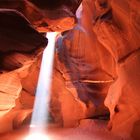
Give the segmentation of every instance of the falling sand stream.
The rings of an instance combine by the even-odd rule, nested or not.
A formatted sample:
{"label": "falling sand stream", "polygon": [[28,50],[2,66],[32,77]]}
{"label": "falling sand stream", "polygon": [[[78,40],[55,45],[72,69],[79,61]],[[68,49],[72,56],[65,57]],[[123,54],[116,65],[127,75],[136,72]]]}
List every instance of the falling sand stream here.
{"label": "falling sand stream", "polygon": [[48,113],[48,109],[50,94],[51,80],[52,76],[52,72],[53,62],[54,54],[55,40],[57,33],[55,32],[49,32],[51,33],[47,33],[47,35],[48,41],[49,41],[47,46],[43,53],[42,61],[40,71],[37,88],[36,92],[36,96],[33,111],[32,118],[30,126],[30,135],[25,139],[28,140],[33,140],[38,139],[36,138],[43,140],[45,139],[46,140],[46,136],[42,134],[44,133],[44,131],[47,126]]}

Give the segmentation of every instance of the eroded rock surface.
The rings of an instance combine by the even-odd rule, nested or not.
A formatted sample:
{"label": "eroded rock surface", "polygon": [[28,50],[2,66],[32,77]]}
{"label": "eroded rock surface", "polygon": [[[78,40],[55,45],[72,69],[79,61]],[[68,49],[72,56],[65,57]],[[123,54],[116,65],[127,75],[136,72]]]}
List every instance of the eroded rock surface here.
{"label": "eroded rock surface", "polygon": [[[86,118],[96,117],[110,112],[110,118],[108,126],[109,130],[125,139],[130,138],[136,140],[140,139],[139,131],[140,129],[140,111],[139,107],[140,103],[139,86],[139,73],[140,65],[139,61],[140,53],[139,48],[140,32],[140,28],[139,24],[140,20],[140,14],[139,10],[140,6],[140,2],[137,0],[130,1],[126,0],[82,0],[82,7],[80,15],[77,19],[77,25],[75,18],[75,12],[81,1],[80,0],[60,1],[53,5],[51,4],[57,1],[47,1],[44,3],[37,0],[24,1],[14,1],[12,4],[10,0],[6,0],[5,2],[0,2],[0,8],[16,9],[18,11],[12,10],[0,10],[0,16],[5,20],[1,20],[1,40],[0,51],[5,53],[1,55],[1,66],[3,69],[10,70],[16,69],[9,77],[9,73],[0,74],[0,82],[1,88],[0,93],[0,97],[1,116],[4,116],[4,120],[1,121],[4,127],[0,128],[0,132],[2,132],[20,127],[27,118],[30,120],[38,77],[41,59],[41,53],[35,60],[35,55],[38,55],[32,51],[42,47],[47,43],[46,39],[37,32],[34,28],[40,32],[53,31],[62,31],[72,29],[64,33],[57,39],[54,66],[50,107],[50,112],[55,122],[65,127],[73,127],[79,125],[79,120]],[[13,84],[18,91],[19,92],[11,89]],[[25,54],[22,52],[32,52],[32,54]],[[8,86],[8,91],[3,90]],[[10,51],[19,51],[14,53]],[[11,77],[10,84],[8,82]],[[9,115],[11,117],[8,122]],[[4,75],[8,78],[3,78]],[[104,106],[104,99],[105,103],[106,107]],[[20,92],[18,89],[20,86]],[[28,22],[25,17],[29,20]]]}
{"label": "eroded rock surface", "polygon": [[[30,76],[28,80],[28,77],[30,70],[33,75],[34,73],[35,75],[34,71],[35,71],[38,71],[35,73],[39,73],[39,69],[35,69],[32,72],[32,67],[36,67],[36,63],[39,61],[38,58],[34,58],[34,60],[31,56],[27,61],[22,64],[24,64],[22,67],[10,72],[4,71],[4,72],[0,74],[0,120],[1,124],[0,129],[0,133],[2,133],[10,131],[16,128],[18,128],[22,125],[28,122],[28,124],[30,123],[31,115],[33,107],[34,101],[35,96],[34,95],[36,87],[38,76],[37,74],[30,78]],[[27,85],[31,85],[30,88],[30,90],[28,90],[28,86],[24,86]],[[35,84],[30,83],[31,79],[32,79]],[[37,79],[34,79],[32,78],[36,78]]]}
{"label": "eroded rock surface", "polygon": [[[67,88],[71,93],[75,93],[74,98],[79,100],[86,104],[85,108],[86,112],[88,108],[87,102],[93,97],[95,99],[94,93],[96,88],[93,85],[93,89],[82,82],[86,79],[88,81],[105,80],[108,72],[115,81],[110,87],[105,101],[105,105],[109,108],[110,112],[110,116],[109,129],[113,132],[125,138],[132,138],[138,140],[139,138],[138,129],[139,131],[139,97],[139,89],[138,85],[139,81],[139,44],[138,46],[139,38],[139,13],[137,7],[139,6],[139,2],[137,1],[130,2],[126,1],[102,1],[98,0],[94,1],[88,1],[84,0],[83,3],[83,11],[82,16],[85,16],[78,25],[74,27],[74,29],[69,32],[65,33],[62,37],[59,38],[58,43],[57,49],[58,55],[58,66],[56,63],[56,67],[63,76],[64,81]],[[94,110],[96,107],[94,102],[92,99],[92,113],[88,116],[95,114]],[[111,64],[116,70],[116,75],[114,71],[111,71]],[[108,50],[108,53],[103,51],[102,46]],[[102,53],[102,50],[104,53],[103,57],[96,52]],[[102,70],[103,65],[105,69],[107,73],[104,73]],[[90,95],[89,88],[93,96],[89,99]],[[93,49],[96,55],[95,57],[93,52],[92,54]],[[111,61],[112,58],[115,62],[115,64]],[[105,56],[108,56],[106,61]],[[102,91],[98,89],[99,93]],[[94,71],[95,68],[98,71]],[[89,6],[91,8],[86,8]],[[60,109],[63,105],[62,103]],[[91,14],[94,13],[94,16]],[[96,101],[98,100],[96,97]]]}
{"label": "eroded rock surface", "polygon": [[78,7],[81,1],[82,0],[72,0],[68,1],[58,0],[59,1],[53,0],[54,1],[50,0],[45,1],[43,0],[24,0],[20,1],[16,0],[13,1],[7,0],[0,2],[0,8],[13,9],[15,9],[23,14],[32,24],[35,28],[36,29],[41,32],[54,31],[62,31],[67,30],[72,28],[76,22],[75,15],[76,10]]}
{"label": "eroded rock surface", "polygon": [[[53,86],[54,88],[51,103],[52,101],[52,112],[55,118],[59,117],[63,121],[63,125],[70,126],[78,124],[79,120],[84,118],[93,117],[97,115],[103,115],[109,113],[103,104],[105,98],[108,91],[108,88],[113,81],[115,76],[114,62],[113,58],[109,52],[101,45],[92,29],[93,27],[91,19],[92,19],[93,14],[91,14],[94,8],[89,6],[94,4],[91,1],[90,5],[87,5],[86,0],[83,4],[83,9],[81,17],[77,25],[71,30],[63,34],[58,39],[56,45],[56,55],[55,60],[54,69],[56,69],[54,73]],[[61,78],[61,82],[58,82],[55,78],[57,77],[59,81]],[[63,87],[58,91],[56,87]],[[55,111],[55,106],[57,107]],[[108,63],[105,62],[108,61]],[[59,79],[58,76],[59,74]],[[67,100],[64,99],[69,99]]]}
{"label": "eroded rock surface", "polygon": [[21,52],[31,52],[36,49],[42,46],[44,46],[44,48],[47,44],[47,39],[38,33],[25,18],[22,14],[21,14],[15,10],[7,10],[1,9],[0,12],[0,31],[1,29],[0,35],[1,41],[2,39],[0,46],[0,52],[3,53],[14,51]]}
{"label": "eroded rock surface", "polygon": [[[0,56],[1,62],[0,61],[1,78],[2,76],[1,82],[4,88],[1,87],[2,93],[0,93],[1,101],[2,99],[1,105],[3,109],[0,111],[1,117],[0,121],[1,121],[0,133],[9,131],[15,128],[19,127],[26,122],[26,117],[30,122],[32,109],[33,107],[34,97],[36,90],[38,78],[40,67],[41,57],[43,50],[39,50],[44,48],[47,44],[47,39],[42,35],[38,32],[55,31],[62,31],[67,29],[72,28],[75,23],[75,19],[74,15],[80,1],[72,1],[69,3],[62,4],[58,5],[55,10],[45,6],[46,7],[42,9],[43,4],[39,6],[37,1],[32,1],[32,3],[28,1],[11,1],[7,0],[5,1],[1,1],[0,4],[1,9],[0,11],[1,21],[0,23],[1,31],[0,35],[2,40],[0,48],[1,58]],[[9,87],[17,81],[7,80],[11,77],[14,76],[14,72],[17,76],[17,80],[20,85],[20,90],[15,97],[16,92]],[[8,94],[2,91],[7,87],[9,90]],[[14,92],[12,98],[9,94],[9,92]],[[12,74],[8,75],[10,70],[14,70]],[[4,75],[8,77],[5,81],[3,78]],[[18,85],[14,87],[18,89]],[[9,115],[11,117],[9,120]],[[42,13],[46,13],[45,15]],[[34,30],[37,29],[38,31]],[[9,98],[6,97],[9,96]]]}
{"label": "eroded rock surface", "polygon": [[99,19],[95,25],[95,31],[97,35],[98,39],[104,46],[111,53],[115,60],[116,64],[117,78],[110,88],[107,96],[105,102],[106,106],[110,109],[110,118],[109,129],[113,132],[122,136],[125,138],[131,137],[134,139],[138,140],[140,135],[137,133],[140,127],[139,120],[140,119],[139,114],[140,110],[139,109],[139,103],[140,105],[139,98],[140,100],[139,91],[139,78],[140,76],[138,71],[140,66],[139,61],[139,44],[138,44],[140,36],[139,31],[139,16],[138,8],[140,4],[137,0],[131,1],[118,1],[112,0],[114,1],[109,1],[112,11],[112,19]]}

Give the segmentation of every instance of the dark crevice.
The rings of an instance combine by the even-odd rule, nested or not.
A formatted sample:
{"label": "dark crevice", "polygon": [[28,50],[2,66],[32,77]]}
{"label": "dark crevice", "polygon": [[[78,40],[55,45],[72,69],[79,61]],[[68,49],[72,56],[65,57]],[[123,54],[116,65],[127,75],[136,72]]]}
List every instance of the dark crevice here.
{"label": "dark crevice", "polygon": [[137,49],[132,51],[122,58],[118,60],[118,63],[123,63],[131,56],[136,53],[139,53],[140,49],[140,48]]}
{"label": "dark crevice", "polygon": [[105,13],[104,14],[97,17],[96,16],[95,22],[97,22],[99,20],[104,21],[113,19],[112,18],[112,9],[109,10]]}
{"label": "dark crevice", "polygon": [[106,113],[108,114],[98,115],[91,117],[85,118],[87,119],[91,119],[104,120],[110,120],[110,113]]}

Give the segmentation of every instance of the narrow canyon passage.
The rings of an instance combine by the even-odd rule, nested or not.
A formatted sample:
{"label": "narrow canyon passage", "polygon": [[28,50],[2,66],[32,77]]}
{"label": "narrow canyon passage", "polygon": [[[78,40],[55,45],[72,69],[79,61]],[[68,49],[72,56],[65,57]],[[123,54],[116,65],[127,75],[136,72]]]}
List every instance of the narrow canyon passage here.
{"label": "narrow canyon passage", "polygon": [[[0,3],[0,140],[28,140],[32,139],[47,140],[130,140],[140,140],[140,85],[140,29],[140,0],[12,0],[1,0]],[[59,36],[48,36],[56,33],[59,32]]]}

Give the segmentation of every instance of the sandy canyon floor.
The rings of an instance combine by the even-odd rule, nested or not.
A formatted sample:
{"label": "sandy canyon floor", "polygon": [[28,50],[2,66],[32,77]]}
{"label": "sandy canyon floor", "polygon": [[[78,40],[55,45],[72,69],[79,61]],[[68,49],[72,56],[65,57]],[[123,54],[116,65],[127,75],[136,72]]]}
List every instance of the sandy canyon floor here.
{"label": "sandy canyon floor", "polygon": [[[48,129],[46,131],[47,139],[45,140],[124,140],[123,138],[116,136],[115,136],[109,132],[106,128],[106,123],[105,121],[101,121],[86,120],[82,121],[79,127],[73,128],[60,128],[52,127],[52,126]],[[21,128],[8,133],[2,134],[0,136],[0,140],[25,140],[29,133],[29,128],[26,126],[25,126]],[[41,138],[38,139],[41,140]]]}

